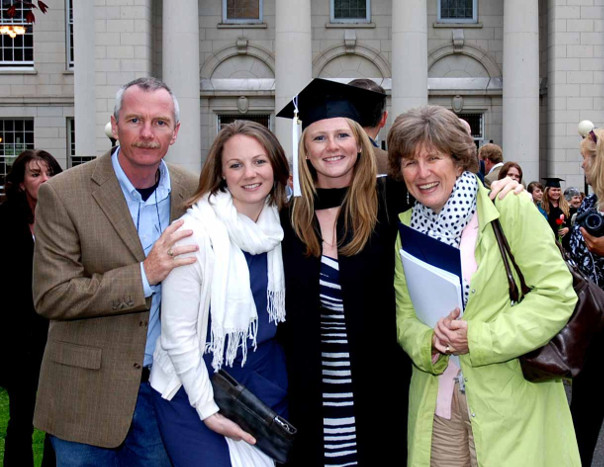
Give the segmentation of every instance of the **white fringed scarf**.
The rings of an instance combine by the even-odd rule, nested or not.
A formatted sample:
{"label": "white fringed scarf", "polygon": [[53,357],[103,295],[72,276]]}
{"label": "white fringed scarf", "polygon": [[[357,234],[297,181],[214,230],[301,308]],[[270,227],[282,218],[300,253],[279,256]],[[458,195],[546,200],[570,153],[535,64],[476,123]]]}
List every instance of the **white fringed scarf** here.
{"label": "white fringed scarf", "polygon": [[220,191],[214,195],[206,195],[191,207],[192,214],[199,218],[209,235],[215,258],[213,275],[211,282],[210,314],[211,318],[211,340],[206,345],[205,351],[211,351],[213,355],[212,367],[218,371],[224,362],[231,367],[236,357],[238,348],[242,349],[242,367],[245,363],[247,354],[247,338],[252,339],[255,349],[258,324],[258,316],[250,285],[249,271],[243,251],[255,255],[267,252],[268,274],[267,296],[269,321],[280,322],[285,321],[285,290],[281,244],[283,237],[283,230],[280,224],[277,207],[266,203],[256,223],[236,210],[230,193]]}

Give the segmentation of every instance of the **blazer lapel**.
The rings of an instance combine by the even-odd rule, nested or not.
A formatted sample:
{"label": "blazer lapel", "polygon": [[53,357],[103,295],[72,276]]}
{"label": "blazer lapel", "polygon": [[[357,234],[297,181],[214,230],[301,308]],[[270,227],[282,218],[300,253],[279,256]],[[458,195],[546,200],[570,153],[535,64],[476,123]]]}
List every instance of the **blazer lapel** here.
{"label": "blazer lapel", "polygon": [[189,193],[185,194],[185,187],[183,186],[181,174],[177,170],[172,170],[172,166],[168,163],[168,167],[170,174],[171,189],[170,216],[170,220],[171,222],[179,218],[183,215],[185,210],[184,207],[186,199],[185,197],[191,194]]}
{"label": "blazer lapel", "polygon": [[127,204],[113,168],[111,160],[111,153],[107,153],[99,158],[98,163],[92,176],[92,182],[98,186],[92,188],[92,195],[95,200],[127,247],[138,261],[143,261],[145,257],[136,228],[131,218]]}

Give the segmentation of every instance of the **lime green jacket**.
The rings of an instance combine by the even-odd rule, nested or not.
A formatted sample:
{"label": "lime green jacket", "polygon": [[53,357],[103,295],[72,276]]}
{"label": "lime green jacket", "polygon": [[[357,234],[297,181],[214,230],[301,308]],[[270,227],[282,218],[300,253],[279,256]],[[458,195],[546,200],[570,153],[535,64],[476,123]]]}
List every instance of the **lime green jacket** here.
{"label": "lime green jacket", "polygon": [[[535,384],[524,379],[517,357],[543,345],[565,325],[573,310],[577,299],[572,287],[572,278],[555,245],[553,234],[546,221],[526,195],[509,195],[495,206],[489,198],[487,190],[480,185],[477,200],[479,230],[475,250],[477,269],[471,279],[470,294],[463,317],[468,323],[469,353],[460,357],[461,366],[466,383],[466,392],[479,466],[580,466],[579,454],[567,400],[561,379]],[[430,466],[432,426],[438,388],[438,375],[445,371],[449,357],[441,356],[434,365],[431,356],[431,343],[433,330],[418,320],[409,297],[399,252],[401,243],[399,237],[396,244],[395,289],[396,293],[398,341],[414,362],[410,391],[408,438],[408,466]],[[499,218],[516,260],[531,291],[521,303],[511,307],[505,271],[491,224],[495,218]],[[402,224],[410,224],[411,209],[399,215]],[[443,310],[444,317],[451,310]]]}

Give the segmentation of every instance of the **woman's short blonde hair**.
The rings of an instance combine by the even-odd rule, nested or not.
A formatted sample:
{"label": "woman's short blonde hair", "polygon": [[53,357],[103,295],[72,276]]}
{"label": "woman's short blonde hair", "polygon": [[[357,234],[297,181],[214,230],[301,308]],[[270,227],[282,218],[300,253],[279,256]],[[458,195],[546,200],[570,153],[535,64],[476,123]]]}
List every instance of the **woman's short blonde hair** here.
{"label": "woman's short blonde hair", "polygon": [[401,168],[401,160],[414,158],[417,150],[422,144],[427,144],[444,153],[450,154],[458,167],[465,171],[478,172],[478,162],[476,154],[476,147],[473,140],[460,120],[454,113],[440,106],[429,105],[409,110],[397,117],[388,134],[387,141],[388,147],[389,175],[397,179],[402,179]]}
{"label": "woman's short blonde hair", "polygon": [[591,159],[589,170],[587,174],[591,185],[594,192],[598,198],[599,203],[604,203],[604,129],[593,129],[582,141],[580,145],[581,149],[581,152]]}

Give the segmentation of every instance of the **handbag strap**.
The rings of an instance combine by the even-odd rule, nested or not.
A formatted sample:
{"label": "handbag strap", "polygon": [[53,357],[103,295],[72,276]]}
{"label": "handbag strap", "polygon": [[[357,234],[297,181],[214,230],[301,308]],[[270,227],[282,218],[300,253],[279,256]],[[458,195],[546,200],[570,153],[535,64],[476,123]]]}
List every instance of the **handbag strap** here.
{"label": "handbag strap", "polygon": [[[508,281],[510,299],[513,304],[518,303],[530,290],[526,283],[523,275],[515,260],[498,218],[492,222],[492,225],[505,268]],[[520,281],[522,296],[520,294],[510,266],[510,260]]]}

